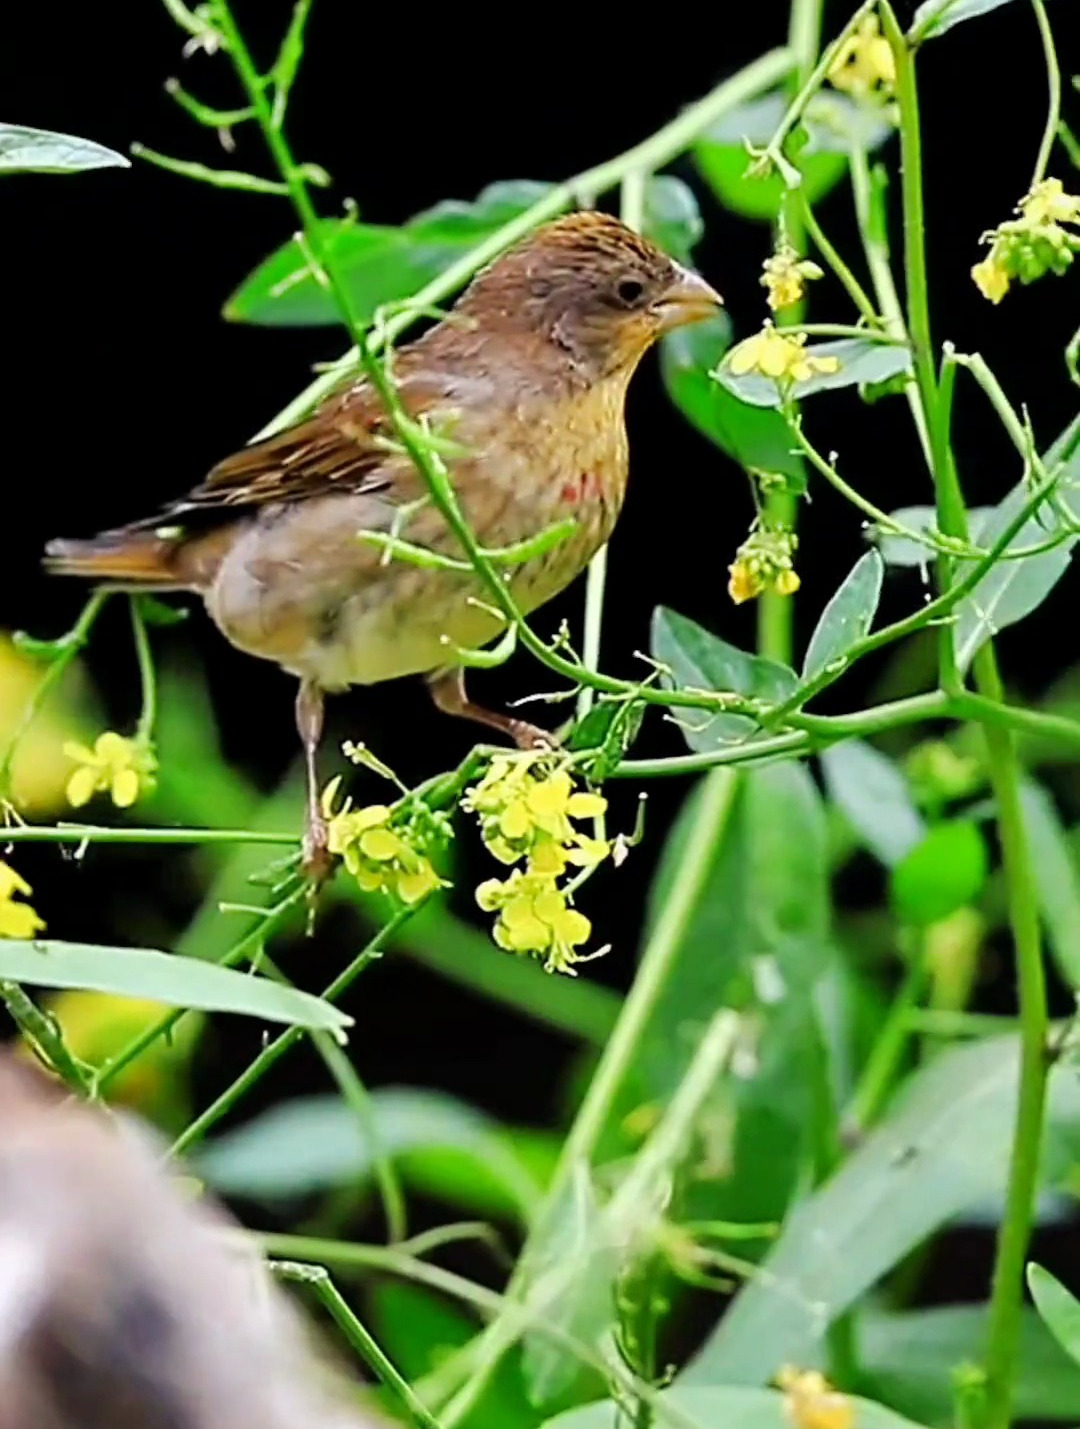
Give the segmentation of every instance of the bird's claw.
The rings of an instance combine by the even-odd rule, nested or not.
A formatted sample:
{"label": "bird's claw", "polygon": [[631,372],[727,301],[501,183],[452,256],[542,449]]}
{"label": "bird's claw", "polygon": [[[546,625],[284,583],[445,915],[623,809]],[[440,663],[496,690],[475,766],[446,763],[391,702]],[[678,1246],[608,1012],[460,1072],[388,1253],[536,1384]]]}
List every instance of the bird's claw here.
{"label": "bird's claw", "polygon": [[560,741],[555,734],[523,720],[511,720],[508,730],[518,749],[525,751],[552,751],[560,748]]}

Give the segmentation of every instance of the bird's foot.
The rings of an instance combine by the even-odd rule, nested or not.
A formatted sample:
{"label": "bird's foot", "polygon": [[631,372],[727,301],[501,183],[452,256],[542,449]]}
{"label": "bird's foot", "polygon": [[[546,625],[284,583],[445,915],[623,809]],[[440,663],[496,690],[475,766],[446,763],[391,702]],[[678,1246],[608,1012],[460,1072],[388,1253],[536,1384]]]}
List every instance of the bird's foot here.
{"label": "bird's foot", "polygon": [[314,905],[322,888],[333,875],[336,859],[329,849],[328,826],[320,811],[317,816],[309,816],[302,841],[301,873],[308,885],[310,902]]}
{"label": "bird's foot", "polygon": [[520,750],[526,751],[557,750],[560,746],[560,741],[554,733],[520,719],[511,718],[506,720],[505,729]]}

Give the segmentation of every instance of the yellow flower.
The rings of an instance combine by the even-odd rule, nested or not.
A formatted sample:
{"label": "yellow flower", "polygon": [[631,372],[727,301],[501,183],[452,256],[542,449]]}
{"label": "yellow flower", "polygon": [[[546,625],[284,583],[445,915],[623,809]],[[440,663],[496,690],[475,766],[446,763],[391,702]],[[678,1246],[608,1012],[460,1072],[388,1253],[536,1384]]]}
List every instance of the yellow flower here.
{"label": "yellow flower", "polygon": [[19,939],[31,939],[46,925],[29,903],[15,901],[16,895],[29,896],[32,892],[30,885],[4,861],[0,860],[0,937]]}
{"label": "yellow flower", "polygon": [[328,846],[331,853],[343,859],[346,868],[363,891],[391,893],[410,907],[443,885],[425,852],[416,846],[417,833],[414,828],[395,828],[390,826],[393,812],[389,806],[378,804],[353,810],[348,799],[339,811],[334,808],[341,781],[340,776],[330,781],[322,794],[321,807],[328,824]]}
{"label": "yellow flower", "polygon": [[97,792],[108,792],[117,808],[127,808],[134,804],[141,794],[152,789],[157,763],[152,751],[146,744],[111,731],[107,731],[98,736],[92,749],[76,741],[66,741],[63,746],[64,753],[78,764],[67,783],[67,799],[74,808],[84,806]]}
{"label": "yellow flower", "polygon": [[506,881],[489,880],[479,886],[476,895],[479,906],[486,912],[499,912],[493,935],[498,945],[508,951],[542,957],[547,971],[572,973],[574,964],[581,960],[575,949],[588,940],[592,930],[589,919],[568,905],[565,893],[557,887],[553,877],[543,874],[515,870]]}
{"label": "yellow flower", "polygon": [[794,249],[785,244],[764,262],[761,284],[767,288],[767,300],[769,307],[775,311],[796,305],[803,298],[806,281],[815,280],[823,276],[823,271],[819,265],[809,260],[801,259]]}
{"label": "yellow flower", "polygon": [[851,1429],[855,1421],[855,1405],[849,1397],[835,1390],[819,1371],[803,1371],[785,1366],[776,1376],[776,1383],[784,1393],[786,1413],[796,1429]]}
{"label": "yellow flower", "polygon": [[1080,197],[1065,193],[1062,181],[1054,178],[1047,178],[1034,186],[1026,197],[1020,202],[1019,209],[1024,219],[1033,224],[1040,225],[1051,223],[1080,223]]}
{"label": "yellow flower", "polygon": [[739,558],[729,568],[728,594],[734,603],[740,604],[758,596],[764,590],[764,583],[760,573],[746,560]]}
{"label": "yellow flower", "polygon": [[828,79],[835,87],[861,99],[881,91],[891,91],[895,82],[895,61],[889,42],[880,34],[878,17],[872,14],[865,17],[854,32],[839,49],[827,73]]}
{"label": "yellow flower", "polygon": [[984,297],[996,305],[1002,300],[1009,290],[1011,279],[1006,266],[1002,263],[1000,254],[995,247],[986,258],[972,267],[971,277]]}
{"label": "yellow flower", "polygon": [[797,547],[797,536],[787,529],[766,527],[755,524],[747,538],[738,549],[735,560],[729,567],[728,594],[737,605],[756,597],[767,589],[786,597],[800,588],[800,579],[793,567],[794,554]]}
{"label": "yellow flower", "polygon": [[771,322],[766,322],[761,331],[738,345],[730,355],[729,366],[732,373],[737,376],[755,372],[781,383],[807,380],[817,373],[827,374],[839,371],[841,363],[834,355],[819,356],[805,351],[806,334],[790,334],[777,330]]}
{"label": "yellow flower", "polygon": [[595,793],[574,790],[572,775],[564,765],[552,766],[552,755],[543,752],[495,757],[480,782],[466,793],[461,807],[480,815],[481,835],[490,852],[502,862],[510,864],[535,853],[541,846],[551,843],[562,846],[572,862],[582,861],[576,854],[599,842],[589,841],[574,828],[571,820],[598,817],[607,809],[606,799]]}

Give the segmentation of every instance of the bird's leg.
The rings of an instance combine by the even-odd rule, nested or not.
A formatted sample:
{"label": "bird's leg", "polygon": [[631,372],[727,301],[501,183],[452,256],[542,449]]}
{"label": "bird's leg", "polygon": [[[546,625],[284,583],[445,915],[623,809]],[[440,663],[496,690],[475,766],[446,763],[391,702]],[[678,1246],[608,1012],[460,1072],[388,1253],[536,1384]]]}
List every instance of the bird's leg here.
{"label": "bird's leg", "polygon": [[303,748],[307,785],[307,804],[303,848],[303,869],[306,876],[317,886],[327,878],[332,868],[332,858],[328,846],[328,826],[321,808],[317,766],[317,754],[324,727],[324,700],[322,690],[313,682],[305,680],[301,682],[296,701],[296,724]]}
{"label": "bird's leg", "polygon": [[531,750],[557,747],[558,742],[554,735],[526,721],[484,708],[470,700],[466,691],[464,672],[460,667],[438,672],[428,677],[428,686],[435,704],[443,712],[472,720],[509,736],[520,749]]}

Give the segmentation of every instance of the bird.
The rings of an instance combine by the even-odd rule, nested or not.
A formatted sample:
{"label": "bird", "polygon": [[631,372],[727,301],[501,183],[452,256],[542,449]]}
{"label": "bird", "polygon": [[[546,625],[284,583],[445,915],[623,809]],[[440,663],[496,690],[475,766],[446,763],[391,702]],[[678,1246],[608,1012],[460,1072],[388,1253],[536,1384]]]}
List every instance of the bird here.
{"label": "bird", "polygon": [[30,1061],[4,1049],[0,1054],[0,1343],[0,1429],[247,1429],[378,1429],[374,1417],[353,1407],[357,1392],[325,1355],[230,1217],[205,1194],[196,1199],[183,1188],[155,1133],[134,1118],[80,1102]]}
{"label": "bird", "polygon": [[[330,865],[317,769],[326,694],[408,675],[424,675],[437,707],[498,731],[523,749],[552,746],[552,735],[523,720],[485,708],[469,699],[458,651],[490,644],[506,627],[475,573],[391,560],[360,532],[388,534],[451,558],[462,559],[463,549],[429,496],[422,475],[394,437],[394,424],[373,383],[362,377],[342,384],[307,418],[220,461],[192,491],[154,515],[82,540],[57,539],[45,547],[48,570],[135,590],[196,592],[225,638],[242,651],[276,662],[299,680],[295,715],[308,777],[303,867],[316,877]],[[403,412],[454,444],[446,463],[458,505],[481,544],[491,549],[534,538],[558,523],[573,522],[569,536],[520,564],[506,567],[508,588],[526,615],[563,590],[609,539],[622,506],[629,470],[624,404],[629,382],[643,355],[662,335],[715,314],[723,299],[704,279],[616,217],[585,209],[540,225],[479,272],[441,320],[393,354],[392,379]]]}

